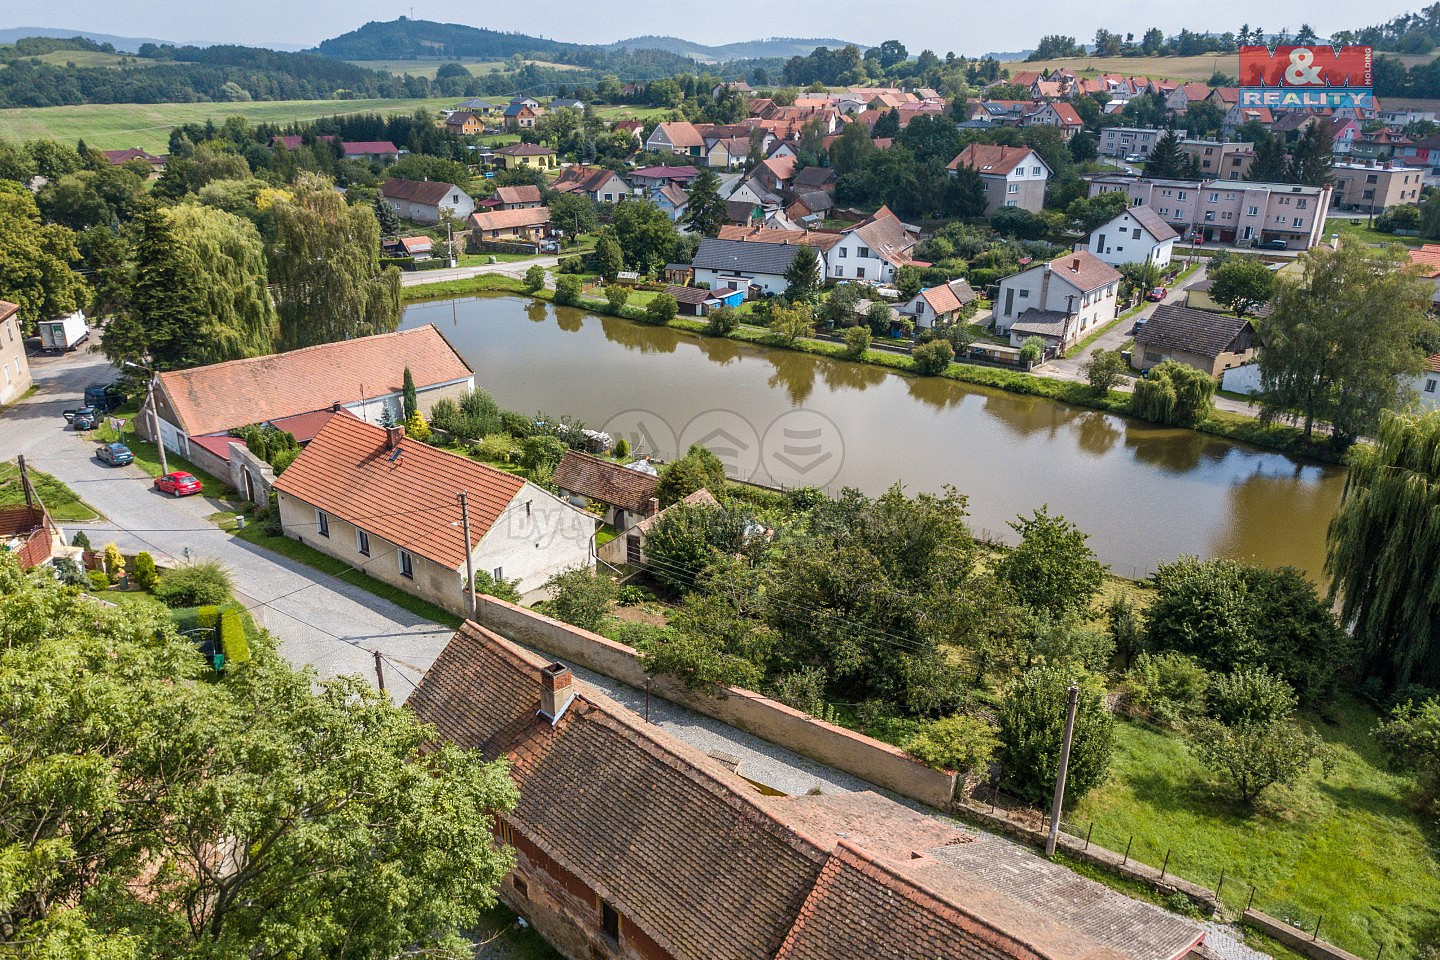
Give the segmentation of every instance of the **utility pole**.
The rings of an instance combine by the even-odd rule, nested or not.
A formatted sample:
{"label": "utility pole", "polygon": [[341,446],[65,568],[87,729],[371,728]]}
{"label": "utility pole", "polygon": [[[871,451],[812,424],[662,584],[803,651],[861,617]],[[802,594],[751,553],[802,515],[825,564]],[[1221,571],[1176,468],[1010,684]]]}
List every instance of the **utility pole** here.
{"label": "utility pole", "polygon": [[1068,764],[1070,756],[1074,726],[1078,702],[1079,687],[1072,683],[1068,689],[1068,705],[1061,754],[1046,846],[1046,857],[1053,857],[1056,849]]}
{"label": "utility pole", "polygon": [[477,616],[477,603],[468,519],[467,492],[461,491],[457,495],[461,511],[462,530],[465,543],[466,589],[468,600],[468,607],[469,615],[472,620]]}
{"label": "utility pole", "polygon": [[154,378],[153,373],[147,385],[147,400],[150,410],[155,441],[161,463],[162,475],[169,473],[167,460],[160,425],[157,408],[154,399]]}
{"label": "utility pole", "polygon": [[28,473],[24,455],[19,455],[17,459],[20,478],[27,508],[34,508],[34,504],[35,498]]}
{"label": "utility pole", "polygon": [[378,650],[373,651],[374,662],[378,688],[381,693],[385,692],[385,680],[383,670],[383,660],[381,652]]}

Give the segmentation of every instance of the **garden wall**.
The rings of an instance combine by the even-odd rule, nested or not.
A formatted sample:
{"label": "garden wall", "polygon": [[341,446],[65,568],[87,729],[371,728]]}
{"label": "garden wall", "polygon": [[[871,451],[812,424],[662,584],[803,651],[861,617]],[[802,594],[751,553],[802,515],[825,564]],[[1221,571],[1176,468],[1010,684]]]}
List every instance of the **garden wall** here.
{"label": "garden wall", "polygon": [[1246,909],[1243,915],[1243,920],[1273,938],[1303,954],[1316,960],[1360,960],[1356,956],[1324,941],[1320,941],[1313,935],[1253,909]]}
{"label": "garden wall", "polygon": [[919,763],[897,748],[819,719],[748,690],[726,686],[714,695],[690,690],[671,678],[646,675],[635,649],[490,596],[478,596],[476,621],[511,640],[640,689],[648,685],[655,695],[746,731],[768,741],[918,801],[941,808],[951,805],[958,776]]}

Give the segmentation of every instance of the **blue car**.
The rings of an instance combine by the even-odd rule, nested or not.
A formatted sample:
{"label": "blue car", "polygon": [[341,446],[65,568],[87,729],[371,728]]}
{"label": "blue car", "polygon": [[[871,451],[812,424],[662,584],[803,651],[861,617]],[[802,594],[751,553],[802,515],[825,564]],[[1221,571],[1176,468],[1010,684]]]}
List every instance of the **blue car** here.
{"label": "blue car", "polygon": [[132,463],[134,459],[132,451],[126,445],[116,442],[99,445],[97,449],[96,456],[100,461],[115,466],[120,466]]}

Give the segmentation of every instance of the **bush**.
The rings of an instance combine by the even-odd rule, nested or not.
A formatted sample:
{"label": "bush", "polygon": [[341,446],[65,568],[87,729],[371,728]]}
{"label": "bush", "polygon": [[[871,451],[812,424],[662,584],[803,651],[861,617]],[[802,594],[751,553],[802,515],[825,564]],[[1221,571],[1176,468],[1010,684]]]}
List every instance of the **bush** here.
{"label": "bush", "polygon": [[1416,772],[1422,802],[1432,807],[1440,803],[1440,697],[1431,697],[1422,701],[1410,700],[1397,704],[1386,721],[1382,722],[1373,733],[1397,769]]}
{"label": "bush", "polygon": [[1174,726],[1203,712],[1211,680],[1211,674],[1194,658],[1173,652],[1165,652],[1153,656],[1142,652],[1124,678],[1128,695],[1128,703],[1134,713]]}
{"label": "bush", "polygon": [[872,340],[872,334],[868,327],[860,326],[847,328],[842,336],[846,348],[845,356],[852,359],[860,359],[870,347]]}
{"label": "bush", "polygon": [[1018,797],[1043,804],[1052,798],[1057,774],[1068,700],[1067,689],[1073,679],[1081,685],[1067,780],[1067,799],[1072,803],[1106,779],[1113,747],[1113,719],[1103,704],[1103,686],[1088,675],[1067,668],[1040,666],[1027,671],[1006,690],[1000,709],[1000,739],[1004,749],[1005,781]]}
{"label": "bush", "polygon": [[740,320],[739,314],[734,308],[727,305],[722,305],[708,313],[706,324],[706,332],[713,336],[724,336],[732,332],[738,327]]}
{"label": "bush", "polygon": [[580,274],[585,273],[585,263],[582,257],[578,256],[571,256],[561,259],[558,265],[558,272],[563,275]]}
{"label": "bush", "polygon": [[272,455],[271,464],[273,472],[277,477],[285,471],[298,457],[302,451],[300,448],[283,450]]}
{"label": "bush", "polygon": [[1290,719],[1295,703],[1294,694],[1282,680],[1261,669],[1239,671],[1216,679],[1210,694],[1210,717],[1197,719],[1189,725],[1189,743],[1198,760],[1228,782],[1241,802],[1251,803],[1273,784],[1293,784],[1318,757],[1326,765],[1330,757],[1317,737]]}
{"label": "bush", "polygon": [[551,578],[546,585],[552,595],[547,608],[558,619],[584,629],[594,631],[602,625],[608,613],[611,602],[617,598],[617,588],[613,581],[587,568],[581,567],[564,571]]}
{"label": "bush", "polygon": [[105,572],[101,570],[92,570],[88,572],[88,579],[92,590],[97,591],[107,590],[110,585],[109,579]]}
{"label": "bush", "polygon": [[124,575],[125,569],[124,559],[115,543],[106,544],[103,553],[103,564],[110,583],[116,583]]}
{"label": "bush", "polygon": [[577,303],[581,298],[583,287],[583,281],[577,276],[567,274],[559,277],[556,282],[554,300],[557,304],[567,305]]}
{"label": "bush", "polygon": [[801,668],[794,672],[780,675],[770,684],[768,695],[772,698],[810,715],[824,718],[824,714],[828,712],[825,698],[827,678],[823,667],[813,666]]}
{"label": "bush", "polygon": [[960,714],[932,721],[902,745],[904,750],[922,762],[937,769],[960,772],[985,770],[999,743],[992,726],[980,718]]}
{"label": "bush", "polygon": [[243,624],[243,614],[238,606],[231,604],[221,609],[219,617],[219,634],[220,648],[228,663],[244,663],[250,659],[248,643]]}
{"label": "bush", "polygon": [[660,293],[645,306],[644,322],[654,325],[665,325],[675,318],[679,309],[674,297],[667,293]]}
{"label": "bush", "polygon": [[546,276],[546,272],[542,266],[534,265],[528,268],[524,276],[524,289],[529,293],[535,293],[544,288]]}
{"label": "bush", "polygon": [[404,425],[407,436],[421,442],[428,442],[431,437],[431,430],[418,410],[408,418]]}
{"label": "bush", "polygon": [[1148,370],[1144,378],[1136,382],[1130,401],[1130,412],[1136,416],[1161,424],[1191,427],[1201,422],[1210,414],[1216,383],[1214,378],[1202,371],[1170,360],[1166,360]]}
{"label": "bush", "polygon": [[217,561],[200,561],[189,565],[167,571],[160,579],[154,590],[155,595],[171,608],[221,604],[232,597],[233,583],[228,571]]}
{"label": "bush", "polygon": [[624,437],[620,437],[613,446],[613,456],[618,459],[623,459],[628,457],[630,453],[630,448],[628,442]]}
{"label": "bush", "polygon": [[91,550],[91,545],[90,540],[83,530],[79,530],[73,535],[70,546],[77,547],[87,550]]}
{"label": "bush", "polygon": [[133,577],[138,586],[145,590],[153,590],[159,579],[158,572],[153,557],[150,553],[142,551],[135,556],[134,561]]}
{"label": "bush", "polygon": [[1126,366],[1120,352],[1097,349],[1081,368],[1092,388],[1099,394],[1104,395],[1120,383],[1124,377]]}
{"label": "bush", "polygon": [[512,603],[518,604],[521,600],[521,594],[519,588],[519,580],[496,579],[491,573],[484,571],[476,571],[474,580],[475,592],[497,598]]}
{"label": "bush", "polygon": [[521,463],[527,470],[546,469],[553,471],[563,458],[567,448],[563,442],[555,437],[547,435],[537,435],[525,439],[521,444]]}
{"label": "bush", "polygon": [[53,562],[57,578],[63,585],[84,587],[90,584],[87,574],[76,560],[70,557],[56,557]]}
{"label": "bush", "polygon": [[1032,365],[1040,362],[1044,355],[1044,342],[1039,336],[1032,336],[1022,342],[1020,353],[1021,360]]}
{"label": "bush", "polygon": [[931,376],[941,374],[948,368],[954,357],[954,349],[946,340],[935,340],[914,349],[912,355],[916,370],[923,375]]}
{"label": "bush", "polygon": [[609,309],[612,314],[619,314],[630,297],[630,290],[626,287],[613,283],[604,287],[604,295]]}

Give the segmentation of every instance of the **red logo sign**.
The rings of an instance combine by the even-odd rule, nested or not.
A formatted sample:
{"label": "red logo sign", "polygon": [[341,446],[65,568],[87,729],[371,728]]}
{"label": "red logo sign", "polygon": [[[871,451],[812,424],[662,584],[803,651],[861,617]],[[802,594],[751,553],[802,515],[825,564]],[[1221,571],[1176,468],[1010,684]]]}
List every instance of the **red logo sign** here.
{"label": "red logo sign", "polygon": [[1240,87],[1282,87],[1301,88],[1370,87],[1372,83],[1372,48],[1367,46],[1350,46],[1338,48],[1327,46],[1280,46],[1271,51],[1267,46],[1240,46]]}

